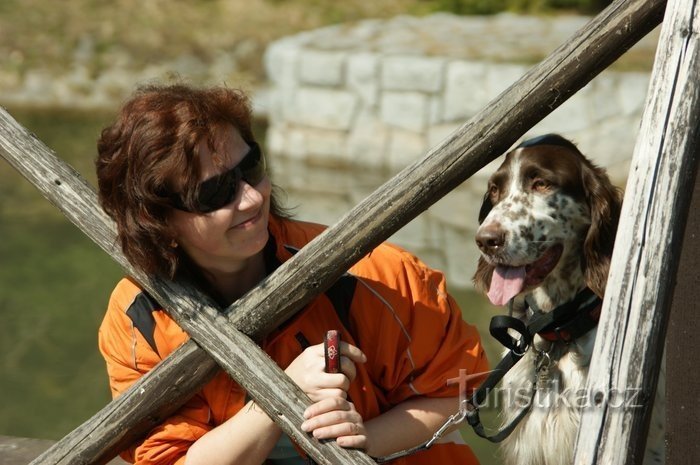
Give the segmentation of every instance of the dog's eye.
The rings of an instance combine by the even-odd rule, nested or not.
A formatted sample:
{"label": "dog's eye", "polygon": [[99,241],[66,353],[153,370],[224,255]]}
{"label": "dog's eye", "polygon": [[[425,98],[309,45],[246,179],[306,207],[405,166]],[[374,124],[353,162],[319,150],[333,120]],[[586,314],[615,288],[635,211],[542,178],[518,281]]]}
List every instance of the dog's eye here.
{"label": "dog's eye", "polygon": [[493,198],[497,196],[498,194],[498,188],[495,184],[491,184],[488,191],[489,195]]}
{"label": "dog's eye", "polygon": [[540,192],[544,192],[548,190],[550,186],[548,182],[543,179],[539,178],[536,178],[532,180],[531,185],[531,189],[534,191]]}

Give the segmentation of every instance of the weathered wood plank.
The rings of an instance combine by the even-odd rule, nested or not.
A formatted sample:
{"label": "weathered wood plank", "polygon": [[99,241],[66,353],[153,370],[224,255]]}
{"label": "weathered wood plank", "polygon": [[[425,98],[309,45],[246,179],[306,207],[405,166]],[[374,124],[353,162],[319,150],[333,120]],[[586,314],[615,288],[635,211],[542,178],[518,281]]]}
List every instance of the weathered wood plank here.
{"label": "weathered wood plank", "polygon": [[[457,185],[504,151],[530,127],[556,108],[660,22],[665,1],[626,1],[618,0],[549,57],[496,99],[485,110],[428,154],[424,160],[406,169],[347,215],[325,234],[298,254],[276,273],[233,307],[230,320],[253,336],[265,333],[328,286],[355,261]],[[89,463],[102,461],[119,450],[112,445],[94,445],[103,435],[98,424],[91,424],[86,430],[98,439],[73,435],[69,445],[59,443],[40,463]],[[208,324],[222,319],[212,307],[192,307],[182,310],[171,308],[163,301],[183,327],[198,332],[197,324],[187,321],[203,314],[204,330],[223,341],[223,347],[206,347],[225,361],[222,353],[238,343],[239,335],[230,328],[211,328]],[[75,221],[70,210],[63,212],[128,270],[119,253],[114,250],[114,239],[108,234],[94,234],[90,222],[81,220],[81,208]],[[14,159],[14,165],[32,181],[32,169],[23,171],[21,158],[27,147],[12,155],[13,149],[26,143],[23,137],[19,141],[7,140],[0,127],[0,145],[4,156]],[[56,193],[50,183],[45,195],[59,205],[74,205],[62,197],[65,187]],[[144,409],[137,421],[133,417],[122,420],[134,421],[133,432],[148,413]],[[70,461],[85,449],[94,446],[92,452],[78,461]],[[182,391],[179,398],[172,398],[173,404],[190,394]],[[187,291],[177,297],[188,303]],[[265,399],[259,399],[261,404],[274,411]],[[97,223],[104,219],[104,214],[96,212]],[[44,179],[51,170],[33,176]],[[10,119],[3,117],[0,126],[5,127]],[[71,180],[69,176],[60,180],[62,185]],[[76,205],[82,205],[82,200],[76,199]],[[101,417],[100,422],[106,422],[108,417]],[[42,188],[40,179],[36,184]]]}
{"label": "weathered wood plank", "polygon": [[[682,238],[698,162],[698,149],[700,142],[700,48],[697,40],[700,23],[700,6],[693,0],[670,0],[666,14],[639,137],[635,149],[617,238],[604,306],[587,386],[591,398],[600,400],[584,411],[576,451],[575,464],[639,464],[643,455],[650,410],[656,387],[671,296],[680,255]],[[608,395],[617,393],[618,397],[608,402]]]}

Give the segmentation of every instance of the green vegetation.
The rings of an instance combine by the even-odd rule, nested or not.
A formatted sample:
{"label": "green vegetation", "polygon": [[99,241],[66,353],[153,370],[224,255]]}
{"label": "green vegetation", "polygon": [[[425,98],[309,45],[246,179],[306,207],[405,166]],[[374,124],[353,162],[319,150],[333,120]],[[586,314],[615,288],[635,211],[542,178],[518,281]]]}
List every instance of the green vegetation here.
{"label": "green vegetation", "polygon": [[613,0],[428,0],[424,2],[430,10],[447,11],[465,15],[484,14],[492,14],[504,11],[523,13],[551,13],[559,11],[568,11],[588,14],[598,12],[611,3]]}
{"label": "green vegetation", "polygon": [[267,43],[282,36],[334,23],[358,20],[371,17],[385,18],[403,14],[423,15],[439,11],[448,11],[460,14],[491,14],[503,11],[535,13],[553,13],[562,11],[592,13],[609,4],[610,0],[350,0],[341,1],[315,0],[150,0],[146,2],[135,0],[72,0],[57,7],[55,2],[47,0],[3,0],[0,4],[0,85],[5,71],[11,81],[17,73],[22,76],[30,70],[41,68],[53,72],[84,68],[95,77],[105,68],[118,67],[138,69],[185,55],[195,56],[206,62],[219,53],[234,53],[241,66],[236,79],[261,77],[262,73],[261,53]]}

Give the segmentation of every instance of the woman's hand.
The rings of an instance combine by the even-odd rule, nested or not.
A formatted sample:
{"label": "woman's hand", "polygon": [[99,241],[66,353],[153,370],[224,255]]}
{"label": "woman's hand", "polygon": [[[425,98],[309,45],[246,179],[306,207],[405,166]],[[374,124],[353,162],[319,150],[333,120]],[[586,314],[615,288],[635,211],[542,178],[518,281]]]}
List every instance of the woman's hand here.
{"label": "woman's hand", "polygon": [[325,373],[324,344],[309,347],[290,364],[285,371],[304,391],[314,403],[304,413],[305,420],[300,427],[305,431],[311,433],[318,439],[335,439],[341,447],[366,449],[368,441],[364,421],[351,402],[346,399],[350,383],[356,376],[357,372],[355,364],[366,362],[366,355],[357,347],[341,341],[340,346],[340,373]]}
{"label": "woman's hand", "polygon": [[335,438],[337,443],[342,447],[349,448],[368,449],[368,439],[367,432],[362,418],[352,403],[345,398],[337,397],[330,397],[322,400],[308,407],[304,413],[305,421],[301,424],[301,429],[306,432],[311,432],[316,439],[331,439]]}
{"label": "woman's hand", "polygon": [[355,363],[362,363],[366,362],[366,357],[360,349],[345,342],[341,342],[340,347],[341,358],[340,363],[341,373],[325,373],[324,344],[312,345],[305,350],[285,369],[285,373],[306,393],[313,402],[318,402],[324,399],[333,398],[347,398],[347,391],[351,382],[356,376],[356,370]]}

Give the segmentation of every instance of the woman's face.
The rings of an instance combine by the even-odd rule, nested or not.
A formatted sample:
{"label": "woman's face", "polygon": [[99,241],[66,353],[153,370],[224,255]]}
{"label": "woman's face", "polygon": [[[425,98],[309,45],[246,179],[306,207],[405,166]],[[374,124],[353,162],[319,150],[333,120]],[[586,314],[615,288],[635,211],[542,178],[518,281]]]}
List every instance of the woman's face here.
{"label": "woman's face", "polygon": [[[169,221],[175,233],[175,241],[199,267],[211,273],[224,273],[237,272],[244,269],[248,260],[262,251],[268,239],[268,224],[271,189],[270,177],[266,176],[256,185],[252,186],[245,181],[241,180],[233,200],[222,208],[208,213],[192,213],[174,209]],[[201,172],[200,182],[226,171],[236,166],[248,151],[249,147],[234,127],[227,126],[216,134],[217,142],[214,151],[210,150],[205,141],[200,142]]]}

